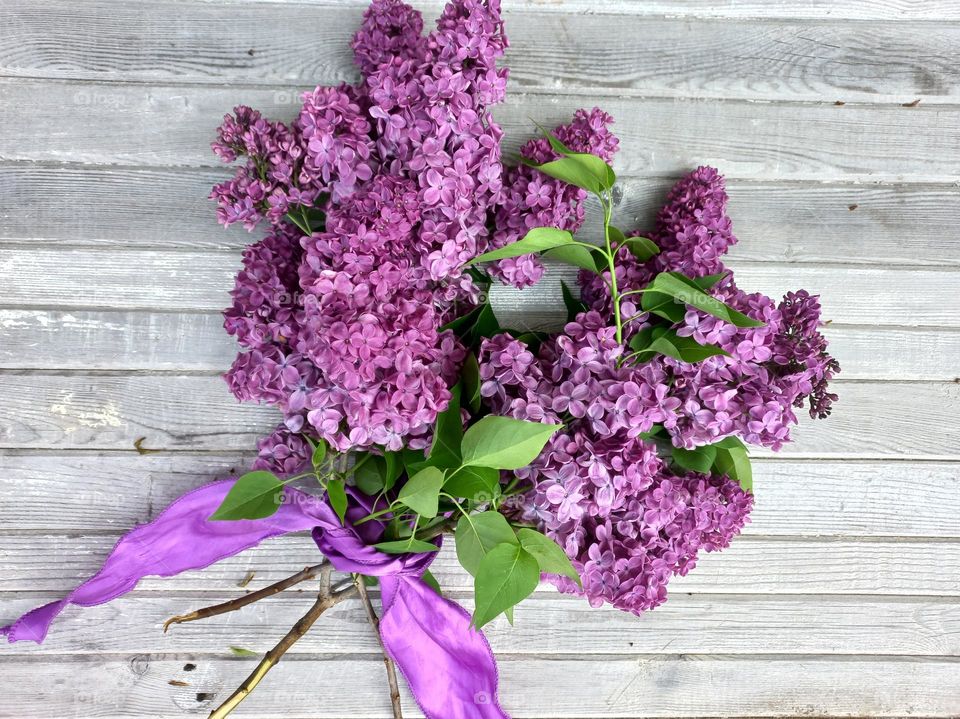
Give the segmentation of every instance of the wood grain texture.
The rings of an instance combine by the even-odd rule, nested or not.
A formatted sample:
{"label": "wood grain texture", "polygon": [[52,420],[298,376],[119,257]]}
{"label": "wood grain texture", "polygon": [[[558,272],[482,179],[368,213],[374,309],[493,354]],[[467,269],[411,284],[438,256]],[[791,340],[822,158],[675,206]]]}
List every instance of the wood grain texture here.
{"label": "wood grain texture", "polygon": [[[530,116],[546,124],[567,120],[574,108],[599,104],[616,116],[620,138],[618,226],[648,228],[672,181],[698,164],[714,164],[729,177],[730,211],[740,243],[730,255],[741,286],[773,294],[803,286],[823,295],[831,348],[844,367],[835,414],[826,422],[804,422],[782,456],[756,452],[757,506],[744,533],[724,553],[702,556],[694,573],[671,581],[669,603],[638,618],[560,595],[546,583],[518,610],[516,627],[496,619],[488,633],[501,661],[503,703],[516,719],[634,719],[638,717],[960,717],[960,458],[954,448],[960,423],[960,235],[954,230],[960,206],[959,0],[507,0],[511,99],[494,113],[506,130],[508,156],[533,132]],[[242,102],[283,120],[295,116],[299,90],[356,76],[346,44],[368,0],[57,0],[7,0],[0,5],[0,384],[0,624],[42,601],[53,600],[95,572],[121,532],[152,517],[183,491],[250,465],[256,439],[276,422],[275,410],[235,404],[219,377],[237,349],[219,321],[242,246],[258,236],[216,226],[208,187],[231,173],[207,149],[221,115]],[[144,582],[129,596],[102,607],[67,611],[44,646],[12,645],[0,650],[1,717],[20,719],[166,718],[203,715],[253,667],[226,648],[266,649],[302,611],[310,596],[294,592],[229,616],[160,633],[158,624],[170,614],[235,596],[250,571],[256,589],[317,561],[316,545],[304,534],[276,539],[198,572]],[[303,640],[237,714],[260,719],[389,717],[380,659],[359,608],[346,603]],[[564,316],[558,282],[572,273],[552,267],[542,287],[520,292],[498,288],[493,300],[504,323],[556,328]],[[469,603],[471,584],[448,542],[433,568],[450,596]],[[431,24],[441,0],[415,0]],[[586,237],[596,237],[597,208],[588,206]],[[139,437],[158,454],[137,455],[132,444]],[[419,717],[405,694],[405,716]]]}
{"label": "wood grain texture", "polygon": [[[956,133],[956,110],[921,104],[917,106],[816,103],[775,103],[704,99],[601,97],[593,90],[589,96],[512,93],[493,113],[506,132],[505,151],[509,154],[534,133],[530,117],[547,126],[568,120],[577,108],[600,104],[622,123],[616,127],[622,146],[615,168],[622,175],[675,176],[697,164],[713,164],[732,179],[848,180],[953,182],[960,153],[960,133]],[[263,111],[266,116],[289,120],[297,114],[298,88],[227,88],[208,86],[139,85],[18,80],[0,82],[0,125],[7,129],[0,137],[0,159],[135,165],[216,166],[209,144],[223,115],[241,101]]]}
{"label": "wood grain texture", "polygon": [[[37,370],[136,370],[144,371],[223,372],[232,362],[238,350],[237,343],[223,331],[221,314],[213,312],[88,311],[84,310],[0,309],[0,369]],[[915,380],[952,382],[960,372],[960,364],[944,359],[960,356],[960,330],[944,328],[909,328],[830,325],[824,331],[830,342],[830,351],[841,363],[843,380]],[[898,347],[898,352],[888,352],[889,347]]]}
{"label": "wood grain texture", "polygon": [[[954,681],[958,664],[950,659],[915,660],[890,658],[864,659],[668,656],[648,658],[611,658],[589,671],[576,659],[505,658],[501,663],[501,703],[515,719],[539,719],[545,705],[554,717],[585,719],[589,717],[780,717],[786,712],[796,715],[901,717],[905,715],[955,717],[960,707]],[[175,660],[137,656],[121,661],[108,657],[68,662],[43,659],[22,664],[10,662],[0,665],[0,675],[19,719],[75,716],[78,707],[86,716],[167,719],[210,710],[253,668],[252,660],[202,659],[189,656]],[[381,659],[290,658],[233,715],[266,719],[330,719],[347,716],[359,719],[390,717],[388,694],[371,690],[382,680],[383,664]],[[405,716],[420,717],[405,687],[402,691]],[[170,680],[187,682],[188,686],[170,686]]]}
{"label": "wood grain texture", "polygon": [[[942,230],[960,213],[960,189],[956,184],[930,185],[869,185],[772,181],[764,182],[728,181],[729,209],[740,243],[732,251],[733,262],[820,263],[960,267],[960,237]],[[0,165],[0,242],[47,247],[55,245],[234,250],[260,237],[236,227],[225,230],[215,222],[214,204],[206,199],[211,186],[229,176],[230,169],[101,167],[14,163]],[[674,178],[625,178],[619,178],[622,199],[615,211],[615,224],[626,230],[650,228]],[[582,236],[598,240],[601,217],[598,204],[589,199]]]}
{"label": "wood grain texture", "polygon": [[[956,0],[853,0],[726,0],[719,2],[712,0],[654,0],[642,2],[635,0],[610,0],[601,4],[588,0],[511,0],[506,12],[513,10],[536,11],[540,13],[664,16],[676,18],[732,18],[834,20],[849,19],[872,20],[933,20],[937,21],[960,20],[960,3]],[[281,5],[365,8],[368,3],[364,0],[260,0],[273,4]],[[439,13],[444,5],[444,0],[418,0],[413,5],[425,12]],[[235,1],[231,0],[197,0],[214,4]]]}
{"label": "wood grain texture", "polygon": [[[778,655],[788,643],[792,653],[825,655],[960,656],[960,605],[952,599],[788,596],[776,597],[677,594],[661,607],[638,618],[610,607],[594,608],[580,598],[560,595],[548,588],[517,607],[513,627],[501,616],[483,630],[499,658],[509,655],[614,655],[627,656],[671,654]],[[292,591],[227,616],[175,627],[162,634],[163,620],[209,603],[209,596],[135,594],[99,607],[69,611],[41,647],[19,644],[5,649],[4,654],[28,658],[40,655],[162,654],[223,656],[231,645],[264,652],[284,627],[292,626],[312,601],[312,586],[301,592]],[[336,606],[316,628],[290,649],[290,655],[344,655],[375,656],[379,649],[360,603],[352,601]],[[0,617],[14,616],[33,607],[37,598],[0,599]],[[473,599],[459,591],[455,599],[469,608]],[[109,625],[109,634],[96,628]]]}
{"label": "wood grain texture", "polygon": [[[582,14],[573,23],[569,15],[514,7],[508,2],[505,15],[511,47],[506,56],[514,89],[564,91],[598,87],[624,94],[741,98],[827,100],[955,101],[960,79],[953,55],[960,38],[960,27],[952,24],[835,22],[727,20],[661,17],[639,14],[626,6],[618,16]],[[18,28],[0,39],[0,73],[11,76],[108,81],[279,84],[334,84],[355,81],[358,75],[347,43],[360,23],[362,6],[268,5],[237,1],[214,4],[171,2],[132,4],[107,0],[92,2],[66,0],[50,6],[24,0],[8,0],[0,9],[0,24]],[[230,32],[223,32],[224,16],[230,17]],[[426,20],[429,27],[436,12],[427,11]],[[66,13],[69,24],[55,21]]]}
{"label": "wood grain texture", "polygon": [[[172,374],[35,374],[12,371],[0,374],[0,395],[7,399],[0,407],[0,448],[42,448],[100,450],[130,450],[138,437],[146,437],[145,446],[159,449],[248,450],[254,447],[256,439],[272,429],[281,418],[277,409],[236,402],[219,377]],[[800,457],[919,458],[957,459],[959,449],[954,441],[956,416],[960,405],[960,386],[955,383],[845,382],[839,385],[843,399],[828,422],[805,421],[793,434],[795,441],[784,446],[781,454]],[[755,449],[757,456],[770,453]],[[30,392],[22,391],[28,380]]]}
{"label": "wood grain texture", "polygon": [[[960,585],[955,581],[960,568],[960,543],[954,541],[878,539],[873,540],[769,538],[743,536],[722,552],[700,555],[695,572],[670,580],[672,594],[801,595],[855,595],[931,597],[960,597]],[[41,602],[53,593],[65,593],[95,572],[116,541],[116,535],[30,533],[4,535],[0,556],[0,592],[35,593]],[[199,593],[236,596],[238,583],[253,570],[259,587],[278,581],[317,561],[317,547],[308,534],[281,536],[199,571],[188,572],[172,578],[147,578],[140,582],[137,591]],[[431,569],[447,592],[471,590],[473,582],[456,560],[453,542],[447,542]],[[541,592],[555,595],[555,590],[544,583]],[[792,648],[784,644],[783,652],[789,654]]]}
{"label": "wood grain texture", "polygon": [[[178,250],[132,250],[120,252],[106,248],[29,248],[0,246],[0,270],[8,279],[0,289],[0,306],[31,308],[37,307],[174,310],[220,310],[229,304],[236,271],[240,268],[240,251],[226,252]],[[852,266],[788,265],[742,262],[737,265],[738,286],[777,297],[801,287],[821,296],[825,317],[836,323],[857,325],[960,328],[960,274],[950,271],[925,269],[903,272],[893,269]],[[496,312],[506,326],[536,327],[564,321],[566,313],[561,300],[560,280],[576,285],[576,269],[554,263],[540,284],[523,290],[497,285],[490,291]]]}
{"label": "wood grain texture", "polygon": [[[743,535],[755,537],[898,537],[960,539],[960,498],[957,494],[958,464],[943,462],[815,461],[765,458],[754,461],[756,507]],[[17,503],[0,504],[0,528],[5,532],[117,532],[150,520],[183,493],[205,483],[245,471],[252,460],[252,453],[188,453],[139,455],[132,450],[128,452],[65,452],[19,453],[8,449],[0,453],[0,496],[19,498]]]}

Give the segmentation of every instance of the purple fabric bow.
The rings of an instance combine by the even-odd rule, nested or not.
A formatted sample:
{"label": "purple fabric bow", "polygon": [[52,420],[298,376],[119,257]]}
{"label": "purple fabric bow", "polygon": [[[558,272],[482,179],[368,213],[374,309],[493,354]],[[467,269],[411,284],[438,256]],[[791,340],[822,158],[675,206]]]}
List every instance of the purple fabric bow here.
{"label": "purple fabric bow", "polygon": [[437,553],[388,555],[369,545],[380,538],[384,527],[377,520],[355,525],[356,521],[370,513],[371,507],[362,495],[353,495],[354,502],[347,512],[345,527],[330,507],[324,503],[313,536],[320,550],[337,570],[379,577],[383,609],[380,621],[380,631],[384,646],[401,671],[424,714],[431,719],[510,719],[499,705],[497,694],[498,673],[493,655],[484,634],[471,626],[470,615],[459,605],[440,596],[421,578]]}
{"label": "purple fabric bow", "polygon": [[149,575],[172,576],[191,569],[199,569],[251,547],[269,537],[312,528],[315,542],[337,570],[380,577],[383,608],[379,629],[385,646],[404,676],[427,719],[510,719],[499,706],[496,692],[498,676],[494,657],[483,634],[471,627],[468,612],[437,594],[420,578],[436,553],[387,555],[369,546],[382,532],[382,525],[374,520],[355,528],[351,523],[369,512],[360,498],[355,496],[344,527],[326,502],[287,487],[284,502],[277,513],[267,519],[211,522],[207,518],[216,510],[236,480],[226,480],[197,488],[178,499],[153,521],[132,531],[120,539],[98,573],[62,599],[37,608],[0,630],[12,642],[27,640],[42,643],[54,618],[68,605],[91,606],[105,603],[133,589],[140,579]]}

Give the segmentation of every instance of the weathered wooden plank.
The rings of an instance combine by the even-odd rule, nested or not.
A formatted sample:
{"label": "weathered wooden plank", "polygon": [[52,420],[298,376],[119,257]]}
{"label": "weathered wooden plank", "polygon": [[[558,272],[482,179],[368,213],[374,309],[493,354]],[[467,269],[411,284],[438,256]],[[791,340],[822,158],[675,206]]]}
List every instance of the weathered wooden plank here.
{"label": "weathered wooden plank", "polygon": [[[960,543],[952,541],[834,540],[740,537],[721,553],[701,555],[696,569],[686,576],[673,578],[669,588],[673,594],[799,595],[960,596]],[[0,592],[65,593],[94,574],[116,542],[116,535],[4,535],[0,556]],[[137,588],[149,592],[198,592],[236,595],[238,583],[252,570],[257,580],[251,589],[274,582],[320,560],[316,546],[307,534],[281,536],[204,569],[169,578],[147,578]],[[469,590],[474,580],[458,565],[452,540],[443,548],[431,570],[448,590]],[[540,591],[550,594],[556,591],[544,583]]]}
{"label": "weathered wooden plank", "polygon": [[[515,88],[556,90],[587,88],[635,94],[774,99],[915,100],[952,99],[960,86],[960,73],[951,59],[960,40],[960,25],[952,24],[782,21],[778,22],[653,17],[628,10],[619,15],[545,13],[508,7],[505,17],[511,45],[505,61]],[[111,81],[289,84],[335,84],[356,79],[357,74],[348,42],[360,24],[361,7],[284,4],[154,2],[148,5],[70,0],[51,6],[23,0],[8,0],[0,10],[0,24],[17,28],[0,39],[0,73],[11,76]],[[224,15],[231,17],[230,32],[222,32]],[[68,15],[70,23],[56,21]]]}
{"label": "weathered wooden plank", "polygon": [[[960,265],[960,239],[942,231],[960,212],[960,188],[955,185],[872,185],[735,181],[729,182],[730,210],[741,243],[732,250],[735,260],[763,262],[931,265],[936,267]],[[4,218],[0,239],[47,247],[53,244],[124,247],[236,249],[260,237],[237,228],[226,231],[215,222],[214,206],[207,198],[211,185],[229,175],[229,169],[116,168],[19,163],[0,166],[0,217]],[[654,178],[621,178],[622,199],[614,219],[623,229],[649,228],[674,179]],[[598,204],[590,200],[583,236],[597,238],[601,220]]]}
{"label": "weathered wooden plank", "polygon": [[[149,370],[222,372],[230,365],[237,351],[236,342],[223,331],[221,314],[172,312],[0,309],[0,369],[89,370]],[[831,351],[841,363],[843,379],[954,381],[959,368],[943,359],[960,355],[960,331],[949,329],[920,329],[831,325],[825,329]],[[562,317],[558,321],[551,329],[558,329],[562,324]]]}
{"label": "weathered wooden plank", "polygon": [[[35,374],[13,371],[0,374],[0,395],[6,398],[0,406],[0,448],[111,449],[131,450],[134,439],[146,437],[145,446],[164,449],[247,450],[280,419],[275,408],[236,403],[219,377],[184,375]],[[803,421],[794,434],[796,441],[784,446],[783,455],[833,457],[957,458],[956,433],[960,386],[954,383],[844,382],[836,384],[842,398],[834,414],[826,421]]]}
{"label": "weathered wooden plank", "polygon": [[[81,308],[171,310],[219,310],[229,304],[228,294],[240,265],[239,252],[148,250],[117,251],[107,248],[42,248],[0,247],[0,270],[7,278],[0,290],[0,305],[24,308]],[[734,264],[739,287],[780,298],[786,291],[804,288],[823,297],[824,318],[836,323],[865,325],[960,327],[960,296],[956,272],[937,270],[901,270],[851,266],[783,265],[739,262]],[[498,285],[491,290],[496,311],[508,325],[539,326],[566,318],[560,294],[560,279],[575,286],[576,269],[556,264],[539,285],[521,291]]]}
{"label": "weathered wooden plank", "polygon": [[[928,20],[943,21],[960,19],[960,4],[955,0],[925,0],[919,3],[914,0],[804,0],[797,2],[786,0],[727,0],[723,3],[712,0],[653,0],[649,2],[637,2],[633,0],[610,0],[599,4],[589,0],[512,0],[504,11],[521,10],[535,10],[539,13],[636,15],[684,18],[718,18],[794,19],[829,20],[851,19],[866,20]],[[365,0],[266,0],[275,4],[366,7],[369,3]],[[412,4],[424,12],[437,14],[444,5],[444,0],[417,0]],[[204,0],[216,4],[225,0]]]}
{"label": "weathered wooden plank", "polygon": [[[913,107],[818,104],[608,97],[601,104],[622,122],[617,128],[623,143],[617,169],[623,175],[674,176],[696,164],[712,163],[732,178],[829,181],[838,179],[905,180],[953,182],[960,155],[960,135],[954,132],[958,112],[930,105]],[[221,116],[239,102],[249,104],[274,117],[290,119],[295,113],[297,100],[293,89],[152,86],[87,83],[80,85],[50,81],[8,80],[0,84],[0,123],[7,129],[0,137],[0,159],[143,165],[216,166],[209,144]],[[589,97],[570,95],[513,94],[494,113],[507,133],[505,148],[509,154],[532,133],[531,117],[546,125],[568,119],[576,108],[598,104],[595,91]]]}
{"label": "weathered wooden plank", "polygon": [[124,311],[0,310],[0,368],[27,369],[167,370],[221,372],[228,368],[238,349],[236,343],[223,329],[220,313]]}
{"label": "weathered wooden plank", "polygon": [[[785,654],[920,656],[957,656],[960,652],[960,604],[952,600],[851,597],[765,597],[677,594],[655,611],[637,617],[610,607],[594,608],[578,598],[542,592],[519,604],[512,628],[502,616],[484,628],[497,655],[605,655],[704,654],[742,655]],[[19,644],[4,649],[3,658],[16,653],[30,658],[38,655],[143,654],[227,654],[227,647],[236,646],[263,651],[304,613],[312,600],[309,585],[303,593],[291,592],[201,624],[177,626],[162,634],[163,620],[210,603],[210,596],[129,596],[99,607],[67,610],[42,646]],[[380,651],[361,605],[351,600],[330,611],[321,624],[290,649],[291,655],[373,655]],[[33,608],[38,598],[3,599],[0,614],[5,620]],[[470,596],[454,598],[468,608],[473,606]]]}
{"label": "weathered wooden plank", "polygon": [[[905,716],[950,717],[960,712],[960,694],[955,683],[957,663],[951,660],[869,659],[667,656],[648,658],[609,658],[586,669],[582,660],[503,657],[500,662],[500,699],[504,709],[518,719],[550,717],[701,717],[705,716],[774,717],[789,715],[899,717]],[[168,719],[210,710],[226,697],[253,667],[255,661],[186,657],[178,660],[133,656],[68,662],[46,659],[29,662],[9,661],[0,663],[0,675],[19,719],[78,716]],[[283,662],[233,714],[261,719],[385,718],[391,715],[381,659],[291,658]],[[405,716],[421,717],[405,687],[402,691]],[[762,677],[762,681],[745,681],[743,677]],[[188,686],[171,686],[170,681],[185,682]]]}
{"label": "weathered wooden plank", "polygon": [[[803,461],[784,459],[760,459],[754,468],[757,503],[744,535],[759,536],[935,537],[960,539],[960,499],[956,492],[960,464],[937,462]],[[213,454],[156,454],[76,452],[23,454],[10,450],[0,452],[0,497],[10,498],[0,503],[0,527],[8,531],[122,531],[154,517],[181,494],[204,483],[245,471],[251,460],[251,453]]]}

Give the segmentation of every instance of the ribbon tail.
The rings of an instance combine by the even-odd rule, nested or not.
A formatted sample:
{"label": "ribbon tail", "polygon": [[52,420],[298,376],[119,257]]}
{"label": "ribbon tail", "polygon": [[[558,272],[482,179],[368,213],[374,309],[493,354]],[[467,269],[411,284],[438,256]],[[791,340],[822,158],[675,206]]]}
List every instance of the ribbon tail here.
{"label": "ribbon tail", "polygon": [[211,521],[207,519],[218,507],[236,480],[232,479],[209,484],[183,495],[151,522],[136,528],[120,539],[98,573],[62,599],[34,609],[0,631],[11,642],[31,640],[41,644],[56,616],[69,605],[90,606],[105,603],[133,589],[140,579],[149,575],[172,576],[188,570],[202,568],[254,546],[266,538],[311,528],[316,524],[318,500],[296,490],[286,489],[284,502],[273,516],[261,520]]}
{"label": "ribbon tail", "polygon": [[421,579],[408,576],[381,576],[383,612],[380,622],[381,637],[385,647],[405,678],[415,699],[428,719],[510,719],[500,706],[497,693],[498,673],[494,656],[484,635],[470,625],[470,615],[459,605],[440,596]]}

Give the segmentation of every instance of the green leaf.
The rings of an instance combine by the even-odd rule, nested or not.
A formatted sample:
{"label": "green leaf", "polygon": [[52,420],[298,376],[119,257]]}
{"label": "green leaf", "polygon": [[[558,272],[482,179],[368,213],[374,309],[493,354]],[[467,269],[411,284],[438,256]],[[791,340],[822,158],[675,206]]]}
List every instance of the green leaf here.
{"label": "green leaf", "polygon": [[227,647],[231,653],[236,656],[241,657],[254,657],[259,656],[257,652],[242,647],[236,646]]}
{"label": "green leaf", "polygon": [[543,253],[544,258],[552,259],[567,264],[598,274],[602,265],[594,253],[581,245],[573,244],[554,248]]}
{"label": "green leaf", "polygon": [[734,435],[731,435],[717,442],[713,443],[713,446],[720,448],[735,449],[741,449],[747,452],[747,447],[740,438]]}
{"label": "green leaf", "polygon": [[463,434],[463,429],[460,408],[461,385],[457,383],[451,390],[451,397],[447,408],[437,416],[432,444],[428,456],[428,460],[431,466],[443,468],[455,468],[461,464],[460,447]]}
{"label": "green leaf", "polygon": [[503,543],[494,547],[482,559],[475,578],[475,588],[476,606],[473,617],[473,625],[480,628],[498,615],[514,606],[532,593],[539,583],[540,570],[536,559],[528,552],[516,543]]}
{"label": "green leaf", "polygon": [[436,516],[438,512],[439,493],[444,483],[444,473],[436,467],[428,466],[409,479],[401,489],[398,495],[398,500],[424,518],[431,518]]}
{"label": "green leaf", "polygon": [[[655,277],[649,287],[668,295],[678,302],[695,307],[714,316],[731,323],[738,327],[755,327],[764,326],[764,323],[753,319],[731,308],[719,300],[707,294],[697,286],[694,281],[676,273],[662,272]],[[645,293],[643,296],[645,301],[649,293]]]}
{"label": "green leaf", "polygon": [[697,278],[692,278],[692,282],[700,289],[706,292],[709,290],[728,274],[728,271],[722,272]]}
{"label": "green leaf", "polygon": [[607,230],[611,243],[614,247],[618,247],[626,241],[626,237],[622,230],[617,227],[609,224]]}
{"label": "green leaf", "polygon": [[524,159],[523,163],[536,169],[552,177],[597,194],[612,187],[616,180],[615,172],[600,158],[590,154],[569,152],[563,158],[542,164],[537,164]]}
{"label": "green leaf", "polygon": [[498,470],[485,467],[468,467],[459,467],[444,483],[443,491],[452,496],[460,498],[465,498],[475,502],[489,502],[500,495],[500,474]]}
{"label": "green leaf", "polygon": [[472,412],[479,412],[482,400],[480,392],[481,386],[481,382],[479,374],[479,366],[476,356],[473,352],[469,352],[466,357],[462,368],[461,373],[463,388],[463,394],[462,399]]}
{"label": "green leaf", "polygon": [[704,445],[691,450],[674,447],[672,450],[672,456],[674,463],[685,469],[703,474],[709,474],[717,455],[717,448],[711,445]]}
{"label": "green leaf", "polygon": [[647,440],[652,440],[663,432],[664,428],[662,424],[655,424],[649,431],[640,433],[638,436],[640,439]]}
{"label": "green leaf", "polygon": [[541,572],[549,574],[555,574],[569,577],[580,585],[581,581],[569,558],[560,546],[553,540],[539,532],[528,528],[518,530],[517,535],[522,547],[534,557],[537,561]]}
{"label": "green leaf", "polygon": [[421,578],[430,588],[434,590],[436,594],[442,596],[442,591],[439,582],[429,570],[425,570]]}
{"label": "green leaf", "polygon": [[451,330],[458,338],[462,338],[466,332],[468,332],[476,321],[483,308],[483,305],[479,305],[468,312],[448,322],[440,327],[439,331]]}
{"label": "green leaf", "polygon": [[340,520],[341,524],[344,524],[345,517],[348,503],[348,499],[345,491],[344,484],[342,479],[336,478],[328,481],[326,486],[328,499],[332,507]]}
{"label": "green leaf", "polygon": [[564,155],[574,152],[541,125],[534,120],[534,123],[548,141],[551,148],[555,152],[559,154]]}
{"label": "green leaf", "polygon": [[232,487],[217,510],[208,519],[212,521],[252,519],[259,519],[271,516],[278,510],[282,500],[282,492],[284,485],[274,473],[264,471],[254,471],[242,475]]}
{"label": "green leaf", "polygon": [[525,236],[517,241],[500,248],[489,251],[478,256],[469,261],[466,265],[471,265],[476,263],[492,261],[539,252],[573,243],[573,237],[570,232],[553,227],[538,227],[530,229]]}
{"label": "green leaf", "polygon": [[636,334],[630,341],[630,347],[641,353],[639,360],[644,361],[654,354],[659,353],[687,363],[694,363],[699,362],[709,357],[718,355],[729,356],[726,351],[715,345],[701,345],[692,338],[679,336],[674,330],[662,327],[652,328],[647,327]]}
{"label": "green leaf", "polygon": [[481,339],[492,337],[500,332],[500,326],[488,300],[483,304],[478,306],[469,312],[449,322],[441,327],[441,331],[450,330],[462,341],[464,345],[470,347],[478,344]]}
{"label": "green leaf", "polygon": [[524,343],[533,354],[536,354],[544,341],[550,337],[547,333],[532,331],[522,333],[516,330],[506,330],[509,334],[519,341]]}
{"label": "green leaf", "polygon": [[567,310],[567,320],[571,321],[579,314],[587,310],[586,304],[581,300],[574,296],[572,292],[565,282],[561,280],[561,287],[564,304]]}
{"label": "green leaf", "polygon": [[355,484],[366,495],[373,496],[381,492],[385,487],[386,468],[384,458],[377,456],[372,456],[365,462],[356,469],[353,474]]}
{"label": "green leaf", "polygon": [[643,262],[647,261],[660,252],[659,247],[650,239],[643,237],[630,237],[625,240],[625,244],[631,253]]}
{"label": "green leaf", "polygon": [[[748,454],[741,442],[735,438],[726,439],[713,445],[716,449],[716,459],[713,466],[717,473],[726,475],[738,482],[745,491],[753,492],[752,475],[752,470]],[[729,439],[735,440],[741,446],[736,446],[735,442],[728,442]]]}
{"label": "green leaf", "polygon": [[388,491],[393,488],[397,480],[403,472],[404,466],[400,452],[388,451],[385,450],[383,455],[384,467],[384,490]]}
{"label": "green leaf", "polygon": [[327,443],[322,439],[318,439],[314,447],[314,450],[312,456],[312,465],[315,470],[319,470],[322,466],[325,460],[327,453]]}
{"label": "green leaf", "polygon": [[543,424],[499,416],[489,415],[471,426],[464,435],[462,443],[463,465],[490,467],[495,469],[514,470],[526,466],[538,456],[549,439],[563,425],[555,424]]}
{"label": "green leaf", "polygon": [[400,453],[405,470],[408,476],[413,476],[426,467],[430,466],[422,450],[416,450],[405,448]]}
{"label": "green leaf", "polygon": [[467,572],[475,576],[483,557],[497,545],[505,543],[519,544],[517,537],[507,521],[499,512],[491,510],[477,514],[461,517],[455,531],[455,542],[458,559]]}
{"label": "green leaf", "polygon": [[666,319],[673,324],[683,323],[686,312],[686,307],[675,299],[671,294],[654,290],[652,282],[641,296],[641,309]]}
{"label": "green leaf", "polygon": [[299,216],[299,211],[288,212],[285,216],[285,219],[299,228],[305,235],[310,236],[312,233],[310,226],[306,222],[304,218]]}
{"label": "green leaf", "polygon": [[438,551],[438,547],[431,543],[416,539],[389,541],[383,542],[373,545],[377,550],[389,554],[421,553]]}
{"label": "green leaf", "polygon": [[488,300],[482,305],[475,321],[467,335],[463,338],[465,345],[470,346],[478,345],[482,339],[491,338],[500,333],[500,325]]}

